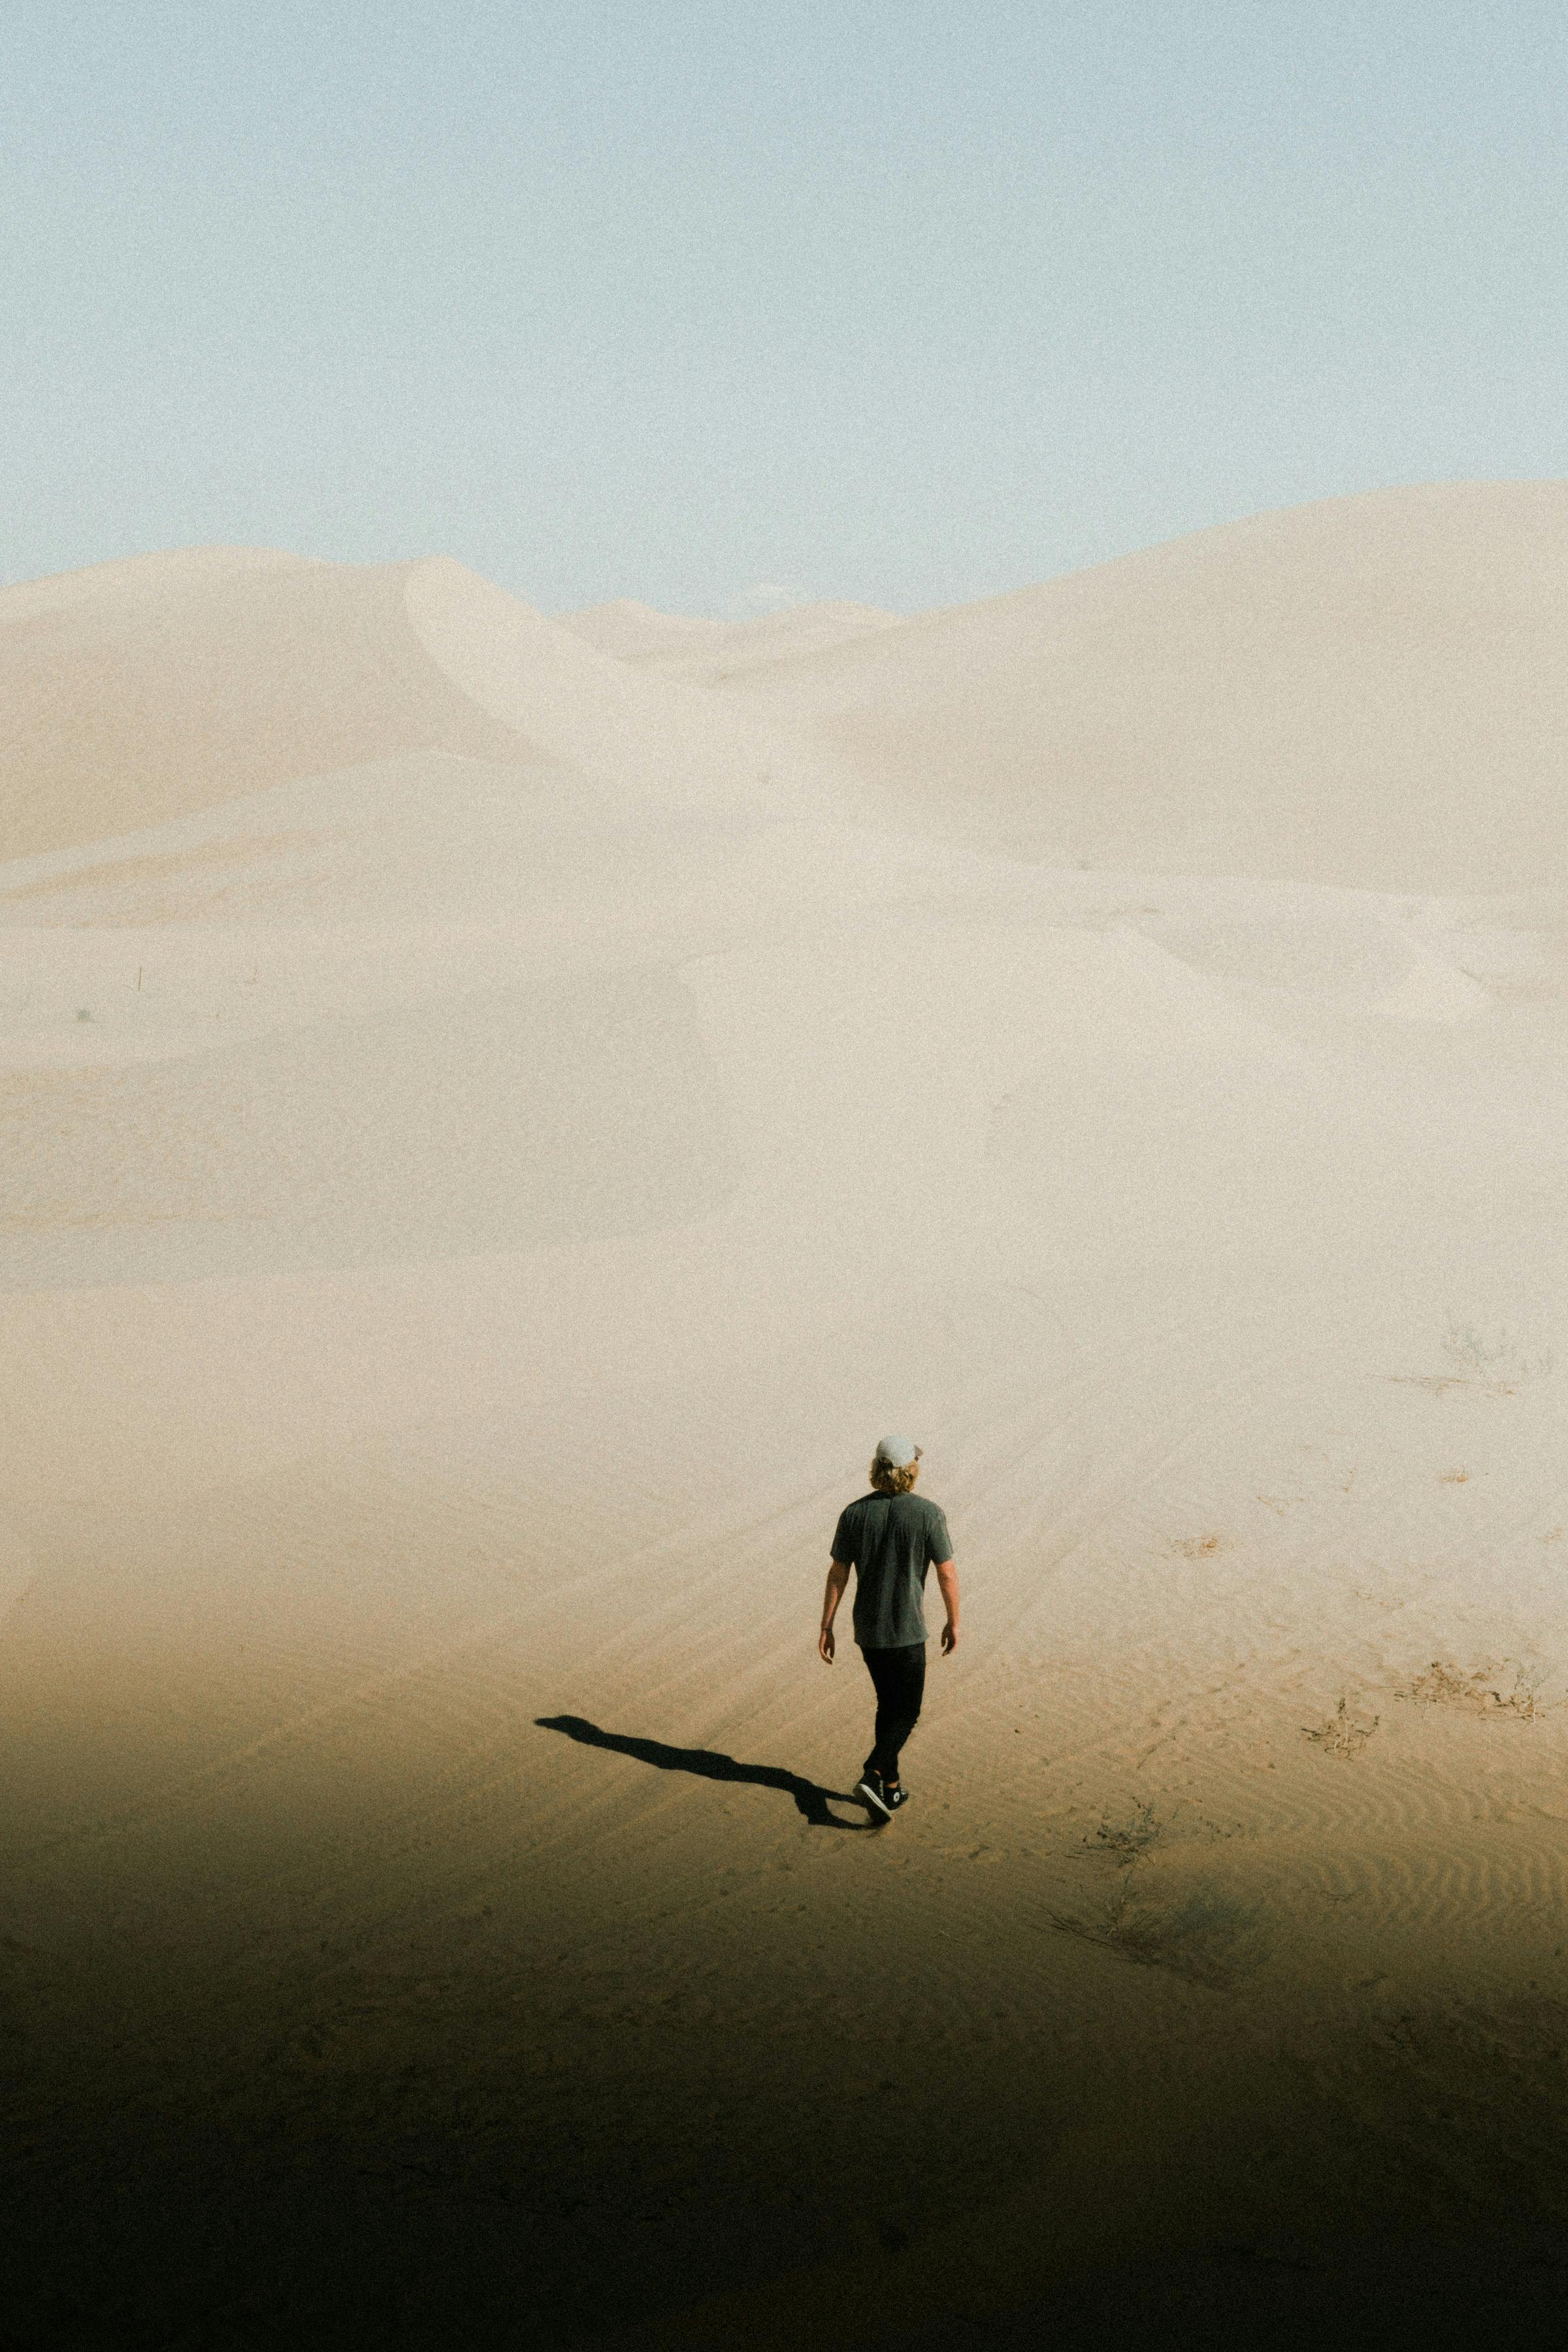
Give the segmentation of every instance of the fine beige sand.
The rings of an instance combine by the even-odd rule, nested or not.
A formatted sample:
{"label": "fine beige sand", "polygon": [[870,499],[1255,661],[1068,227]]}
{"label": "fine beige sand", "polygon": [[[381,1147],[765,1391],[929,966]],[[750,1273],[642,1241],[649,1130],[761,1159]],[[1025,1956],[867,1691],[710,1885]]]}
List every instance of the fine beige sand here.
{"label": "fine beige sand", "polygon": [[[0,593],[0,1358],[8,1405],[0,1439],[1,1962],[16,2034],[6,2295],[37,2340],[96,2344],[973,2345],[1298,2324],[1317,2342],[1378,2297],[1430,2333],[1555,2292],[1568,2210],[1568,1506],[1562,1444],[1568,1365],[1568,484],[1438,485],[1262,516],[996,601],[908,620],[840,604],[704,625],[617,604],[554,622],[446,560],[361,569],[241,548],[153,556]],[[847,1799],[868,1740],[868,1685],[847,1638],[831,1674],[814,1654],[828,1539],[883,1428],[910,1430],[955,1535],[966,1616],[906,1760],[915,1802],[882,1833]]]}

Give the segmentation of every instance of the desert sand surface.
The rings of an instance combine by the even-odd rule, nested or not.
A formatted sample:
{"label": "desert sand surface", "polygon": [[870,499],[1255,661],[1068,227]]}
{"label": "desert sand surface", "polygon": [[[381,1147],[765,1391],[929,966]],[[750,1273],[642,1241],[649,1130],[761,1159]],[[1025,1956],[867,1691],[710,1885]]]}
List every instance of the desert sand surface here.
{"label": "desert sand surface", "polygon": [[[0,1355],[7,1393],[0,1511],[1,1971],[9,2015],[1,2334],[62,2346],[844,2346],[1455,2340],[1551,2323],[1568,2266],[1568,485],[1441,485],[1269,514],[998,600],[909,620],[834,606],[706,627],[618,604],[555,622],[447,560],[356,568],[242,548],[163,554],[0,592]],[[814,1654],[827,1544],[882,1430],[909,1429],[955,1535],[965,1620],[906,1759],[913,1802],[883,1832],[848,1798],[868,1740],[868,1684],[846,1637],[831,1673]]]}

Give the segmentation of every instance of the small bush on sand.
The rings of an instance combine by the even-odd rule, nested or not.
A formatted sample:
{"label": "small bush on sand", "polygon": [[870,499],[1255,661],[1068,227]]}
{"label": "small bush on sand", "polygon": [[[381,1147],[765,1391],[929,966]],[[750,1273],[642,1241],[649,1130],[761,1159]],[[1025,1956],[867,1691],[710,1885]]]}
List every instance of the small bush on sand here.
{"label": "small bush on sand", "polygon": [[1449,1706],[1485,1716],[1509,1716],[1521,1719],[1533,1719],[1541,1706],[1537,1690],[1521,1665],[1509,1662],[1483,1664],[1465,1674],[1448,1663],[1435,1661],[1415,1676],[1404,1696],[1421,1704]]}

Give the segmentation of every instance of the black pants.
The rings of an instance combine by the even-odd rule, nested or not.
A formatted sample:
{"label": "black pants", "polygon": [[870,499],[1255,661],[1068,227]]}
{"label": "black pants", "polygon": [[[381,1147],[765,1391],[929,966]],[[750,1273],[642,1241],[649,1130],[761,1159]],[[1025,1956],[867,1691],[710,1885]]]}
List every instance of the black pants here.
{"label": "black pants", "polygon": [[900,1749],[919,1718],[922,1704],[926,1664],[926,1644],[863,1649],[862,1654],[875,1686],[878,1703],[875,1723],[875,1745],[864,1769],[876,1771],[886,1780],[897,1780]]}

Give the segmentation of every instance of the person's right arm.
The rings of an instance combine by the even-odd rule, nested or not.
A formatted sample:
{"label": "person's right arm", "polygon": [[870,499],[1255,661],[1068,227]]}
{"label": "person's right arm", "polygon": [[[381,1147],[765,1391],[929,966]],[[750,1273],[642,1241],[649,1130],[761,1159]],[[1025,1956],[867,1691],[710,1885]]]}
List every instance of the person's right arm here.
{"label": "person's right arm", "polygon": [[955,1559],[951,1559],[934,1564],[934,1570],[946,1612],[946,1622],[941,1634],[941,1649],[944,1655],[951,1654],[959,1643],[959,1591]]}

